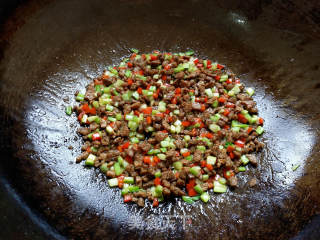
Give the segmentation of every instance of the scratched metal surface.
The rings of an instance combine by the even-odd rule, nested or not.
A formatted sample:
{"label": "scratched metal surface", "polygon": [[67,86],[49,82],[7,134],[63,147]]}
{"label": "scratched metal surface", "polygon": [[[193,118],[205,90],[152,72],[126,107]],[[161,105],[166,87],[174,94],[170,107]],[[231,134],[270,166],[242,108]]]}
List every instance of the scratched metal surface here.
{"label": "scratched metal surface", "polygon": [[[319,211],[319,96],[319,42],[308,35],[273,27],[263,16],[253,20],[243,13],[212,3],[194,0],[186,1],[182,7],[180,1],[89,1],[53,1],[30,16],[13,35],[5,49],[3,58],[0,63],[1,85],[1,110],[5,120],[3,126],[10,133],[14,159],[8,159],[3,163],[12,170],[11,182],[25,198],[29,205],[41,213],[61,234],[73,239],[99,239],[106,237],[113,239],[135,238],[154,239],[199,239],[209,236],[214,239],[286,239],[295,235],[310,218]],[[267,147],[258,155],[259,166],[240,174],[239,188],[222,195],[210,193],[212,199],[208,204],[196,203],[190,206],[178,199],[174,199],[155,208],[148,204],[142,209],[130,204],[123,204],[119,191],[108,187],[105,176],[98,172],[75,163],[74,159],[80,153],[81,139],[75,132],[78,126],[75,116],[67,117],[64,112],[65,105],[74,104],[73,93],[82,89],[108,66],[119,63],[121,58],[128,55],[131,46],[146,52],[156,49],[163,51],[183,51],[189,49],[195,50],[197,56],[216,60],[226,65],[236,73],[246,85],[256,88],[255,98],[261,115],[265,120],[265,133],[262,138]],[[254,188],[249,188],[247,182],[254,175],[260,183]],[[301,165],[294,173],[290,168],[297,164]],[[72,144],[73,150],[67,149]]]}

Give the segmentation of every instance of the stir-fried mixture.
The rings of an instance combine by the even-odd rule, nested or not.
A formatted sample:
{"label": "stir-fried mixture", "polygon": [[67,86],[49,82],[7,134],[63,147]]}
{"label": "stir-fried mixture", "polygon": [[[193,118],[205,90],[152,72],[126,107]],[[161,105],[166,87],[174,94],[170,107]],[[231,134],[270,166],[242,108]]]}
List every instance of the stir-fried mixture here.
{"label": "stir-fried mixture", "polygon": [[225,193],[229,186],[237,187],[237,173],[245,171],[248,163],[258,165],[255,156],[249,153],[260,150],[264,145],[256,139],[263,133],[263,119],[258,117],[256,105],[251,96],[255,93],[252,88],[245,88],[238,78],[224,66],[210,61],[195,58],[192,51],[174,54],[155,51],[149,54],[141,54],[133,48],[133,53],[122,61],[119,66],[111,67],[87,86],[85,93],[76,92],[76,100],[80,102],[80,106],[67,107],[66,112],[69,116],[74,110],[82,127],[77,130],[84,140],[81,155],[77,157],[76,162],[85,161],[85,165],[99,168],[108,178],[109,187],[119,187],[125,202],[134,202],[143,208],[146,199],[150,200],[155,208],[162,201],[172,196],[181,196],[185,202],[192,203],[200,199],[204,202],[208,202],[210,198],[208,192],[211,188],[216,193]]}

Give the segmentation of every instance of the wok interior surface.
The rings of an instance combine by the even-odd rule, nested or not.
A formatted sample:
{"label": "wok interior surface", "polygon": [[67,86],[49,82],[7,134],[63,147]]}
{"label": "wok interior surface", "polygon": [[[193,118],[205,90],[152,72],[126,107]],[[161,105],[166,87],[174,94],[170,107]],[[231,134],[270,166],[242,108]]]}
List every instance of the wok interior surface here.
{"label": "wok interior surface", "polygon": [[[230,2],[222,3],[194,0],[182,1],[106,1],[58,0],[51,1],[26,18],[24,23],[8,38],[0,64],[1,88],[1,112],[4,120],[2,130],[10,141],[5,144],[12,150],[12,157],[5,159],[2,163],[12,184],[30,205],[63,235],[75,239],[129,238],[162,239],[200,239],[209,236],[213,239],[287,239],[295,235],[309,219],[319,211],[319,132],[320,102],[319,61],[320,47],[317,22],[313,28],[302,28],[292,15],[276,18],[281,12],[278,7],[265,1],[259,15],[252,14],[245,6],[241,12]],[[102,72],[107,66],[119,63],[122,57],[127,56],[132,46],[143,52],[155,50],[177,52],[193,49],[199,57],[215,60],[227,66],[239,76],[245,84],[256,89],[254,99],[257,103],[260,115],[265,119],[265,133],[262,138],[267,147],[258,155],[259,166],[239,174],[239,188],[222,195],[212,194],[208,205],[198,202],[190,206],[179,199],[172,199],[153,209],[150,203],[141,209],[134,205],[124,204],[119,191],[108,187],[104,176],[96,170],[75,163],[75,157],[80,153],[81,139],[76,133],[78,125],[75,115],[67,117],[64,111],[66,105],[75,105],[73,93],[77,90],[84,90],[85,86]],[[258,178],[258,186],[249,189],[247,182],[253,177]],[[296,171],[292,171],[292,165],[301,165]],[[73,150],[67,149],[71,145]]]}

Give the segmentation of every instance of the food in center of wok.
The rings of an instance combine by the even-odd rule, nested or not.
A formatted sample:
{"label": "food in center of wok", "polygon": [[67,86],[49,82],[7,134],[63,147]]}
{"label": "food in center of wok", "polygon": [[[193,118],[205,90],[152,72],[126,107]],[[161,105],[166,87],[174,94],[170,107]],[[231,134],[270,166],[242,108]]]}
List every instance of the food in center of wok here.
{"label": "food in center of wok", "polygon": [[80,102],[79,106],[67,107],[66,112],[70,115],[74,110],[82,127],[77,130],[84,140],[81,155],[77,157],[76,162],[85,161],[85,165],[99,168],[108,178],[109,187],[119,187],[125,202],[134,202],[143,208],[146,199],[150,200],[154,207],[171,196],[180,196],[188,204],[200,199],[204,202],[208,202],[210,198],[208,192],[211,188],[216,193],[225,193],[229,187],[237,187],[237,173],[246,171],[246,164],[257,165],[256,157],[251,153],[261,150],[264,145],[256,139],[264,132],[262,118],[257,116],[258,110],[252,96],[255,91],[251,88],[246,88],[234,74],[224,66],[214,62],[193,57],[193,52],[173,54],[154,51],[148,54],[140,54],[133,48],[133,53],[122,61],[119,66],[111,67],[87,86],[85,94],[76,93],[76,100]]}

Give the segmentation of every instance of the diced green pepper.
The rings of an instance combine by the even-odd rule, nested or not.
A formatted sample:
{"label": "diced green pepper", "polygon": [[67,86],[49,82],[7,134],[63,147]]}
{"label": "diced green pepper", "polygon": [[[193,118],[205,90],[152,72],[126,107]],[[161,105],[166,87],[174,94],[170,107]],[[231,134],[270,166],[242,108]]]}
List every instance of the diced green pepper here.
{"label": "diced green pepper", "polygon": [[245,165],[249,163],[249,160],[246,155],[242,155],[240,158],[241,162]]}
{"label": "diced green pepper", "polygon": [[72,113],[72,107],[71,106],[67,106],[65,110],[65,111],[67,115],[71,115]]}
{"label": "diced green pepper", "polygon": [[256,128],[256,132],[260,135],[264,132],[264,128],[260,126],[259,126]]}
{"label": "diced green pepper", "polygon": [[134,184],[134,178],[132,177],[124,177],[124,183],[133,184]]}
{"label": "diced green pepper", "polygon": [[122,174],[123,170],[118,162],[117,162],[112,166],[114,166],[114,170],[117,177],[118,176]]}
{"label": "diced green pepper", "polygon": [[139,52],[139,50],[134,48],[132,48],[129,50],[133,53],[134,53],[138,54]]}
{"label": "diced green pepper", "polygon": [[214,181],[214,187],[213,191],[217,193],[225,193],[227,190],[227,186],[223,184],[222,184],[218,181]]}
{"label": "diced green pepper", "polygon": [[192,167],[189,169],[190,173],[197,177],[200,175],[200,169],[202,169],[198,166],[193,166],[195,167]]}
{"label": "diced green pepper", "polygon": [[83,101],[84,99],[84,94],[78,93],[76,97],[76,100],[79,101]]}
{"label": "diced green pepper", "polygon": [[181,170],[183,165],[182,164],[180,161],[177,161],[173,163],[173,167],[177,170],[179,170],[177,171]]}
{"label": "diced green pepper", "polygon": [[94,162],[96,158],[96,156],[92,154],[89,154],[88,158],[86,159],[85,164],[87,166],[94,166]]}
{"label": "diced green pepper", "polygon": [[215,133],[221,130],[220,126],[216,124],[212,123],[214,124],[210,124],[209,127],[210,130]]}
{"label": "diced green pepper", "polygon": [[197,193],[202,194],[204,192],[200,185],[198,183],[195,187],[194,185],[194,189]]}
{"label": "diced green pepper", "polygon": [[203,192],[200,197],[202,201],[206,203],[210,200],[210,196],[207,192]]}
{"label": "diced green pepper", "polygon": [[98,107],[99,109],[99,102],[97,101],[93,101],[93,104],[92,102],[93,107],[97,109]]}
{"label": "diced green pepper", "polygon": [[182,200],[190,204],[194,203],[194,202],[191,197],[187,196],[182,196]]}
{"label": "diced green pepper", "polygon": [[239,168],[238,166],[238,171],[241,172],[245,172],[246,171],[246,167],[242,166],[240,166]]}
{"label": "diced green pepper", "polygon": [[108,182],[109,187],[117,187],[118,185],[118,179],[116,178],[111,178],[113,179],[109,179]]}
{"label": "diced green pepper", "polygon": [[100,167],[101,172],[106,173],[108,170],[108,164],[107,163],[103,163]]}

